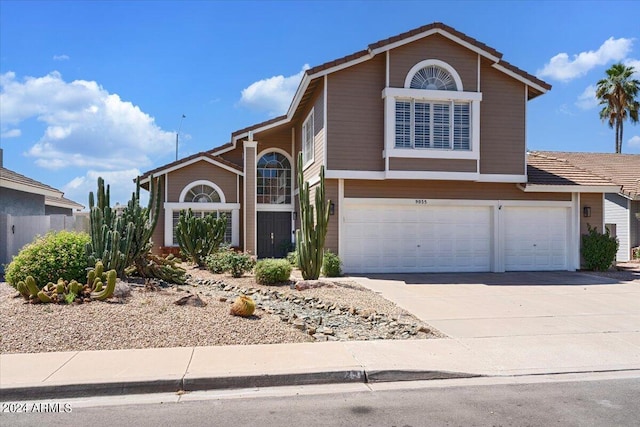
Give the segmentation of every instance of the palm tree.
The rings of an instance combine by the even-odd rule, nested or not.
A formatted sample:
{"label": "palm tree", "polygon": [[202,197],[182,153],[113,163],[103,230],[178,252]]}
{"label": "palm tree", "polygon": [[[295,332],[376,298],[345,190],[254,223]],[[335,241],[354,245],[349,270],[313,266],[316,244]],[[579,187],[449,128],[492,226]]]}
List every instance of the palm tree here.
{"label": "palm tree", "polygon": [[621,153],[622,149],[623,133],[623,122],[629,117],[632,123],[637,123],[639,119],[640,104],[636,98],[640,90],[640,81],[636,79],[632,79],[635,69],[631,66],[626,66],[621,63],[613,64],[606,72],[607,77],[597,82],[596,95],[599,101],[599,104],[604,106],[600,112],[600,118],[604,121],[606,120],[611,128],[615,128],[616,133],[615,137],[616,149],[616,153]]}

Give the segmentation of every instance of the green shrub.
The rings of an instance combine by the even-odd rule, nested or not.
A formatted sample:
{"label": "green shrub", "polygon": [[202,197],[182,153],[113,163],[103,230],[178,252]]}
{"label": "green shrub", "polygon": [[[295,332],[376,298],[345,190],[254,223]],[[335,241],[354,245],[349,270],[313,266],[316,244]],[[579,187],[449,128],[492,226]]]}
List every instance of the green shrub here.
{"label": "green shrub", "polygon": [[227,261],[228,253],[232,251],[230,247],[226,245],[222,245],[220,250],[210,255],[205,258],[205,265],[207,269],[213,273],[217,274],[221,274],[225,272]]}
{"label": "green shrub", "polygon": [[603,271],[610,268],[615,259],[619,244],[617,239],[609,234],[607,229],[604,234],[598,232],[596,227],[592,227],[588,224],[588,234],[582,236],[582,255],[584,259],[586,268],[590,270]]}
{"label": "green shrub", "polygon": [[256,263],[255,258],[248,253],[244,252],[244,253],[237,252],[228,247],[214,254],[210,255],[206,258],[206,266],[211,272],[219,274],[226,272],[230,273],[235,278],[242,277],[243,274],[252,270]]}
{"label": "green shrub", "polygon": [[260,284],[267,285],[280,283],[288,281],[291,273],[292,268],[289,262],[285,259],[264,259],[257,262],[255,266],[255,274],[256,282]]}
{"label": "green shrub", "polygon": [[287,260],[293,268],[298,267],[298,256],[297,251],[291,251],[293,252],[288,252],[286,256],[286,260]]}
{"label": "green shrub", "polygon": [[19,281],[24,281],[28,276],[32,276],[40,288],[44,286],[49,282],[56,282],[59,278],[70,281],[76,280],[82,283],[86,280],[86,270],[88,263],[85,246],[90,242],[89,234],[64,231],[49,233],[42,237],[38,237],[31,243],[23,247],[8,266],[6,272],[6,281],[15,287]]}
{"label": "green shrub", "polygon": [[635,259],[639,259],[640,261],[640,246],[638,247],[632,248],[632,259],[637,260]]}
{"label": "green shrub", "polygon": [[341,267],[341,261],[338,255],[331,252],[327,250],[324,254],[323,261],[322,270],[322,274],[326,277],[337,277],[341,276],[342,272]]}

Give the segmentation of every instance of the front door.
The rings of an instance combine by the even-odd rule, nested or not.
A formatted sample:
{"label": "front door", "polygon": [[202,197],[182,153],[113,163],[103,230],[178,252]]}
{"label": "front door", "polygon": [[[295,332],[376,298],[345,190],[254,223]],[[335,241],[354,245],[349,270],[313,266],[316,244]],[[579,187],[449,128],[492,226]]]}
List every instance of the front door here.
{"label": "front door", "polygon": [[292,238],[291,221],[291,212],[273,212],[259,211],[257,214],[257,254],[259,258],[281,258],[285,257],[290,247]]}

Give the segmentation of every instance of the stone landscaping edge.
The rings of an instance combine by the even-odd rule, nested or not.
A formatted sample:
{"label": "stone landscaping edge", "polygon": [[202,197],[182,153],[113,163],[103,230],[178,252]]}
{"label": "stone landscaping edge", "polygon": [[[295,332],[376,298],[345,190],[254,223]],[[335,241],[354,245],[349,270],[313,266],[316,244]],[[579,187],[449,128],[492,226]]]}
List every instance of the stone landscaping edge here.
{"label": "stone landscaping edge", "polygon": [[0,388],[0,402],[49,399],[126,395],[134,394],[169,393],[174,392],[179,393],[208,390],[259,388],[269,387],[361,383],[370,383],[471,378],[480,377],[484,375],[469,373],[444,371],[416,370],[377,370],[368,372],[363,369],[348,369],[342,370],[296,373],[186,378],[143,380],[51,385],[32,385]]}

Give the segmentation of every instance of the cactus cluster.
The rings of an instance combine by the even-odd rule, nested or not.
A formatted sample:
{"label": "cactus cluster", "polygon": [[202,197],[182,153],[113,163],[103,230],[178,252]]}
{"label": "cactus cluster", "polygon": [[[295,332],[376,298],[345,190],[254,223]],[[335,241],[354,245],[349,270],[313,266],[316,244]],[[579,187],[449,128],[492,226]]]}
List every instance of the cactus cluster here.
{"label": "cactus cluster", "polygon": [[88,271],[86,284],[81,284],[75,280],[67,281],[60,279],[56,283],[50,282],[40,290],[32,276],[28,276],[25,281],[18,282],[17,289],[24,298],[33,303],[70,303],[76,300],[80,302],[87,302],[93,300],[104,300],[111,297],[115,289],[116,281],[116,270],[111,270],[104,273],[104,265],[99,261],[95,264],[95,268]]}
{"label": "cactus cluster", "polygon": [[157,179],[150,178],[150,193],[149,202],[146,208],[140,207],[140,181],[136,179],[136,190],[120,216],[110,205],[110,188],[100,176],[95,198],[93,191],[89,194],[91,242],[86,249],[90,264],[101,261],[107,269],[114,269],[119,277],[123,278],[128,267],[134,266],[140,275],[147,265],[146,257],[152,246],[151,237],[158,220],[160,205],[160,186]]}
{"label": "cactus cluster", "polygon": [[178,263],[182,262],[180,258],[178,258],[171,254],[166,257],[157,256],[149,252],[145,256],[146,263],[129,267],[125,272],[127,275],[135,273],[143,277],[152,277],[166,281],[171,283],[184,284],[186,280],[186,270],[180,267]]}
{"label": "cactus cluster", "polygon": [[329,218],[329,209],[330,201],[325,198],[325,175],[323,165],[320,171],[320,180],[315,192],[315,219],[314,215],[314,208],[311,204],[309,192],[309,182],[304,182],[302,153],[299,153],[298,162],[298,183],[301,227],[296,232],[296,250],[298,257],[298,265],[305,280],[318,280],[323,262],[324,246]]}
{"label": "cactus cluster", "polygon": [[176,229],[176,238],[183,254],[200,267],[205,266],[207,256],[217,252],[224,240],[226,230],[227,220],[226,215],[216,218],[210,214],[206,215],[202,218],[195,216],[190,208],[189,210],[180,212],[179,220]]}

